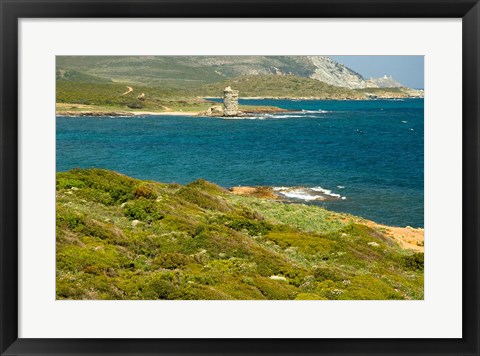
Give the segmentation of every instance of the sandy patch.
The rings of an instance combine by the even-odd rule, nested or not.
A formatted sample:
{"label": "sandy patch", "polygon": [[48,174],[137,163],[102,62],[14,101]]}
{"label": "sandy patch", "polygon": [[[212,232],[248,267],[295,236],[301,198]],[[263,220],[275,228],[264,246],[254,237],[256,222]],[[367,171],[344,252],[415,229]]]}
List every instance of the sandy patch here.
{"label": "sandy patch", "polygon": [[[379,224],[372,221],[356,217],[346,216],[340,213],[336,213],[332,212],[333,216],[337,219],[346,223],[353,221],[361,223],[396,241],[402,248],[413,250],[419,252],[424,252],[424,228],[402,227],[395,227]],[[248,196],[276,200],[286,200],[280,196],[270,187],[261,187],[239,186],[230,188],[230,192],[236,195]]]}
{"label": "sandy patch", "polygon": [[378,224],[374,222],[366,220],[367,221],[362,221],[368,226],[374,228],[385,234],[385,235],[394,239],[402,248],[414,250],[418,252],[424,252],[424,228],[402,227],[394,227]]}
{"label": "sandy patch", "polygon": [[144,111],[138,112],[140,111],[136,111],[131,113],[137,116],[147,115],[156,116],[195,116],[199,114],[199,112],[190,112],[176,111],[172,111],[152,112]]}
{"label": "sandy patch", "polygon": [[241,186],[237,186],[239,187],[234,187],[230,188],[230,190],[233,194],[238,195],[249,196],[253,196],[259,198],[261,198],[279,200],[279,198],[277,194],[275,194],[275,193],[271,187],[257,187]]}

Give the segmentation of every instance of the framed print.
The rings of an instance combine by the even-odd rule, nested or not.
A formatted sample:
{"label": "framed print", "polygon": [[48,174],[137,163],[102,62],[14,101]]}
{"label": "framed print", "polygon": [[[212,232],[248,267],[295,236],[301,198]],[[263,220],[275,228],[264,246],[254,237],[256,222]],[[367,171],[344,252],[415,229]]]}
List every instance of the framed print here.
{"label": "framed print", "polygon": [[104,1],[2,2],[1,177],[1,354],[292,354],[419,354],[478,355],[478,60],[479,6],[477,1],[369,1],[233,2],[207,1]]}

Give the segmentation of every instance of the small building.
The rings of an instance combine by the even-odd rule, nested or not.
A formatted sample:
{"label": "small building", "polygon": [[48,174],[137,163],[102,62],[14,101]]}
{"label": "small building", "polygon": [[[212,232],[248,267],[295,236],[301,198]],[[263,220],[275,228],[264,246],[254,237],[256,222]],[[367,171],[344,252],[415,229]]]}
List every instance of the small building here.
{"label": "small building", "polygon": [[226,116],[237,116],[238,114],[238,96],[239,92],[236,90],[234,90],[229,86],[224,89],[224,111],[223,115]]}

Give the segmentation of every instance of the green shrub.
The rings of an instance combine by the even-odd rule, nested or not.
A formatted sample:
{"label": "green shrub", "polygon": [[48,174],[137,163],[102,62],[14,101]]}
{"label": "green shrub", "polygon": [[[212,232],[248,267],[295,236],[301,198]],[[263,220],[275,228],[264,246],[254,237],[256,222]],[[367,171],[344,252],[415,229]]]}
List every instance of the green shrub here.
{"label": "green shrub", "polygon": [[295,298],[298,293],[294,287],[282,281],[275,281],[268,278],[261,277],[257,277],[254,281],[255,285],[266,298],[270,300],[290,300]]}
{"label": "green shrub", "polygon": [[424,253],[414,253],[414,254],[407,256],[404,257],[402,262],[405,269],[415,271],[423,271],[424,269]]}
{"label": "green shrub", "polygon": [[57,205],[57,211],[56,215],[57,223],[57,227],[69,230],[81,236],[88,236],[97,237],[101,239],[113,238],[115,234],[113,231],[113,225],[111,228],[107,223],[99,222],[84,214],[70,211],[62,207]]}
{"label": "green shrub", "polygon": [[225,212],[231,210],[231,208],[226,201],[219,197],[213,196],[198,189],[198,187],[192,186],[184,186],[177,192],[177,196],[185,201],[192,203],[203,209]]}
{"label": "green shrub", "polygon": [[325,298],[313,293],[300,293],[296,296],[295,300],[327,300],[327,298]]}
{"label": "green shrub", "polygon": [[289,229],[286,231],[272,230],[266,237],[269,240],[273,241],[283,249],[290,247],[296,247],[298,251],[308,255],[323,254],[327,253],[333,250],[336,245],[336,242],[318,235],[310,233],[301,233]]}
{"label": "green shrub", "polygon": [[59,189],[69,189],[73,187],[77,188],[81,188],[85,186],[85,183],[81,180],[74,177],[70,177],[64,173],[59,173],[57,176],[56,184],[56,188]]}
{"label": "green shrub", "polygon": [[188,184],[187,187],[193,188],[207,193],[216,195],[227,192],[225,189],[213,183],[207,181],[203,179],[198,179]]}
{"label": "green shrub", "polygon": [[84,224],[83,222],[84,218],[81,214],[61,205],[57,204],[56,209],[56,220],[57,228],[64,229],[73,230],[79,226]]}
{"label": "green shrub", "polygon": [[95,202],[106,205],[112,205],[116,202],[108,192],[103,191],[96,189],[88,187],[84,187],[86,188],[82,188],[77,191],[75,191],[75,195],[80,199],[82,199],[88,201]]}
{"label": "green shrub", "polygon": [[338,280],[338,279],[335,273],[328,268],[324,267],[317,267],[313,269],[313,274],[316,281],[321,282],[325,280]]}
{"label": "green shrub", "polygon": [[217,289],[216,287],[210,286],[200,285],[194,283],[190,284],[187,284],[175,292],[173,299],[190,300],[225,300],[232,299],[230,295]]}
{"label": "green shrub", "polygon": [[175,287],[173,283],[159,278],[160,279],[155,279],[148,283],[148,284],[143,292],[144,299],[150,299],[154,300],[163,299],[170,299],[170,297],[175,290]]}
{"label": "green shrub", "polygon": [[182,267],[194,262],[194,259],[190,256],[178,253],[163,253],[156,256],[154,260],[154,265],[161,268],[170,269],[174,269]]}
{"label": "green shrub", "polygon": [[124,215],[131,220],[138,220],[150,223],[157,220],[161,220],[164,216],[164,212],[160,209],[159,205],[154,202],[143,197],[139,197],[141,198],[128,202],[124,209]]}
{"label": "green shrub", "polygon": [[138,198],[142,197],[146,199],[156,199],[157,195],[154,190],[153,187],[147,184],[143,183],[140,184],[134,187],[133,191],[134,197]]}
{"label": "green shrub", "polygon": [[360,275],[353,278],[350,283],[345,289],[344,293],[340,294],[338,299],[353,300],[381,300],[404,299],[402,295],[389,285],[380,279],[373,276],[365,275]]}
{"label": "green shrub", "polygon": [[137,182],[134,179],[127,177],[115,172],[101,169],[95,169],[76,169],[66,172],[59,173],[57,176],[57,185],[66,186],[64,187],[74,186],[78,188],[83,187],[81,188],[87,187],[109,194],[111,198],[111,204],[124,202],[134,197],[132,191],[133,185]]}
{"label": "green shrub", "polygon": [[272,229],[272,225],[264,221],[253,220],[237,216],[232,215],[228,215],[223,217],[224,224],[234,230],[239,231],[247,231],[248,234],[252,236],[264,235],[268,233]]}
{"label": "green shrub", "polygon": [[317,283],[317,286],[315,290],[315,294],[319,295],[323,298],[330,300],[337,300],[344,292],[343,286],[334,282],[335,281],[329,280],[324,280],[324,281]]}
{"label": "green shrub", "polygon": [[66,271],[75,272],[82,271],[86,273],[97,274],[105,274],[109,268],[115,270],[128,265],[128,259],[120,254],[116,247],[107,245],[94,245],[89,247],[85,247],[72,245],[68,245],[61,248],[57,251],[57,269]]}

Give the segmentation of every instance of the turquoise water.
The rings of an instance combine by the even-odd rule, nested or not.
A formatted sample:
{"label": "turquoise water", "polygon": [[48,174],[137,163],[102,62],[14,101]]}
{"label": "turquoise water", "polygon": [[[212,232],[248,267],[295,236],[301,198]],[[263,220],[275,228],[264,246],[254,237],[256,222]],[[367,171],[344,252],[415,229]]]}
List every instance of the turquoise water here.
{"label": "turquoise water", "polygon": [[423,99],[346,101],[241,100],[241,103],[252,105],[271,105],[299,111],[294,113],[261,116],[244,120],[226,120],[219,118],[156,116],[127,118],[57,117],[57,135],[56,158],[57,172],[77,167],[98,167],[110,169],[138,178],[169,182],[187,183],[198,178],[203,178],[226,187],[241,185],[263,185],[279,187],[321,187],[345,198],[325,202],[311,201],[306,203],[321,205],[336,211],[347,212],[390,225],[423,227],[424,141]]}

